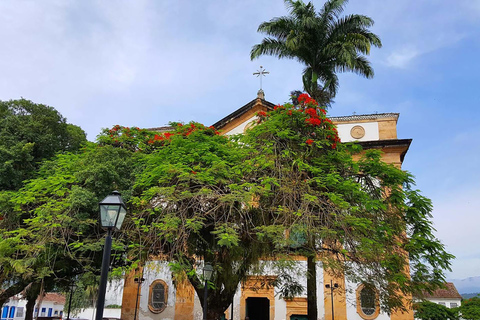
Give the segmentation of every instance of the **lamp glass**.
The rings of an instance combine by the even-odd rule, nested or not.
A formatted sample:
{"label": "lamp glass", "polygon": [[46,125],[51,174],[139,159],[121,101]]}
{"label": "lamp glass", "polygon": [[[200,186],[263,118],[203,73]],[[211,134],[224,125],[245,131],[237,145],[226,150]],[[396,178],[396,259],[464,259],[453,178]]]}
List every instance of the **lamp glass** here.
{"label": "lamp glass", "polygon": [[99,203],[100,211],[101,225],[105,228],[109,228],[120,229],[124,219],[126,215],[126,207],[118,192],[114,191],[111,195],[107,196],[103,201]]}
{"label": "lamp glass", "polygon": [[213,268],[211,264],[207,263],[206,263],[203,270],[204,275],[204,279],[208,281],[210,280],[213,274]]}

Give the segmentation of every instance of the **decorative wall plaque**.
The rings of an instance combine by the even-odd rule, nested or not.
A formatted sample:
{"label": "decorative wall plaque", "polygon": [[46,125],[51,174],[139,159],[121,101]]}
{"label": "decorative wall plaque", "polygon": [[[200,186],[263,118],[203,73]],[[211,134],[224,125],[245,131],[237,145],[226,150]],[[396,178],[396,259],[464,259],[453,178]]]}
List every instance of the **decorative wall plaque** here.
{"label": "decorative wall plaque", "polygon": [[353,127],[350,132],[351,136],[355,139],[360,139],[364,137],[365,135],[365,130],[362,126],[358,125],[357,125]]}

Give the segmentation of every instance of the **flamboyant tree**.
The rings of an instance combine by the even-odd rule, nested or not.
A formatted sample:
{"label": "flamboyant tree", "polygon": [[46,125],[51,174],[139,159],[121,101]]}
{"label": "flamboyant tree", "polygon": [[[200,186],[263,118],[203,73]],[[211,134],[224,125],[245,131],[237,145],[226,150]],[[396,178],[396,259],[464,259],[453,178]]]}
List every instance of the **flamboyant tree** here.
{"label": "flamboyant tree", "polygon": [[[381,152],[374,150],[363,150],[353,143],[340,143],[335,125],[326,116],[326,111],[307,95],[298,96],[298,105],[277,106],[273,111],[259,113],[259,123],[244,135],[242,145],[249,148],[248,158],[243,162],[252,169],[246,179],[255,182],[268,191],[256,194],[259,211],[265,216],[274,216],[275,220],[256,227],[256,231],[262,233],[264,242],[266,238],[287,251],[304,254],[308,260],[307,294],[309,319],[317,319],[315,261],[320,258],[325,272],[344,275],[350,280],[377,288],[383,309],[387,311],[405,307],[401,297],[443,284],[444,279],[443,270],[449,269],[451,257],[433,234],[430,212],[432,208],[430,201],[413,188],[413,179],[410,174],[381,161]],[[290,242],[285,240],[285,234],[295,235]],[[409,264],[412,275],[406,273]],[[359,160],[353,159],[354,154]]]}

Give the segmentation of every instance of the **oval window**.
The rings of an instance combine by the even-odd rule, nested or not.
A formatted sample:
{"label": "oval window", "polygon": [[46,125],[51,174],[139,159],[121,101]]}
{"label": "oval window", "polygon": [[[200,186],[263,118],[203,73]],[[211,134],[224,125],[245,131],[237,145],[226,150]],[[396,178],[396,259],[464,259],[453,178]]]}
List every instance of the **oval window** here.
{"label": "oval window", "polygon": [[357,311],[360,316],[364,319],[374,319],[378,316],[380,311],[379,309],[377,293],[374,287],[362,285],[357,289]]}
{"label": "oval window", "polygon": [[375,313],[376,307],[375,305],[376,301],[375,291],[374,290],[370,288],[365,287],[361,290],[360,295],[360,300],[362,312],[366,315],[371,315]]}
{"label": "oval window", "polygon": [[163,311],[166,307],[167,301],[167,294],[168,292],[166,283],[162,280],[156,280],[150,285],[149,300],[148,306],[150,311],[154,313],[159,313]]}

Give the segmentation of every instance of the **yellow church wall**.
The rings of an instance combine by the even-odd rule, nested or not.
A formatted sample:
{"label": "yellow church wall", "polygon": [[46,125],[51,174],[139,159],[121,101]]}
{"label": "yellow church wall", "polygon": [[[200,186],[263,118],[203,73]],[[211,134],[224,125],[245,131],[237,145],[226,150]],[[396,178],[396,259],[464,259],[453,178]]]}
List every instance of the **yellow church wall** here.
{"label": "yellow church wall", "polygon": [[[137,275],[142,274],[141,270],[137,271],[133,270],[125,276],[123,294],[122,300],[121,319],[124,320],[133,320],[135,317],[135,307],[138,299],[139,301],[139,296],[138,283],[135,282],[134,279],[140,277]],[[139,308],[137,308],[137,320],[138,318],[138,312]]]}

